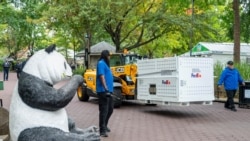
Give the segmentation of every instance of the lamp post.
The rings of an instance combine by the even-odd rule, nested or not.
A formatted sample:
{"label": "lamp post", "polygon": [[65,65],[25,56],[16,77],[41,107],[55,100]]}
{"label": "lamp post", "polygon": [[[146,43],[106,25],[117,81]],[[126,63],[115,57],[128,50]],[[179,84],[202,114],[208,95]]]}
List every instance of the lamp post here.
{"label": "lamp post", "polygon": [[87,34],[85,35],[86,41],[85,54],[84,58],[85,62],[86,69],[88,69],[89,65],[88,67],[88,60],[89,60],[88,56],[90,49],[90,43],[89,39],[90,41],[89,37],[90,39],[89,34]]}

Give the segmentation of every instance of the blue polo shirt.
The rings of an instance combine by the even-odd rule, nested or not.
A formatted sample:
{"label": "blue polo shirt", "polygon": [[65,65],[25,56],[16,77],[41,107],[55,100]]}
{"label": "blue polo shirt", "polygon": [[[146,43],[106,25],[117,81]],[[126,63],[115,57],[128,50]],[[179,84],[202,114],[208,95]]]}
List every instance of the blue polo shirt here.
{"label": "blue polo shirt", "polygon": [[105,92],[105,89],[102,84],[100,77],[101,75],[105,75],[104,76],[108,90],[110,91],[108,92],[113,92],[113,77],[111,69],[110,69],[103,59],[99,60],[101,61],[98,61],[97,65],[96,76],[96,91],[97,93],[104,92]]}

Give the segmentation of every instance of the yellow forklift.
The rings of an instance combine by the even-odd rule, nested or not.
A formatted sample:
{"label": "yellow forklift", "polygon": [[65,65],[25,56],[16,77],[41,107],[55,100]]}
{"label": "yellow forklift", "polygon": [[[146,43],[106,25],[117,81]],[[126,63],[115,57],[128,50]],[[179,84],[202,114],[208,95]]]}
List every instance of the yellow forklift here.
{"label": "yellow forklift", "polygon": [[[110,68],[111,68],[114,80],[113,79],[114,87],[114,94],[113,92],[114,106],[116,107],[120,107],[122,103],[123,100],[127,100],[136,99],[136,84],[137,66],[136,64],[137,60],[141,58],[141,57],[136,54],[129,54],[125,49],[124,53],[112,53],[110,59]],[[85,65],[86,69],[84,75],[83,73],[84,83],[78,88],[77,93],[78,99],[81,101],[88,101],[90,96],[91,97],[97,97],[96,88],[96,66],[101,53],[91,53],[85,52]]]}

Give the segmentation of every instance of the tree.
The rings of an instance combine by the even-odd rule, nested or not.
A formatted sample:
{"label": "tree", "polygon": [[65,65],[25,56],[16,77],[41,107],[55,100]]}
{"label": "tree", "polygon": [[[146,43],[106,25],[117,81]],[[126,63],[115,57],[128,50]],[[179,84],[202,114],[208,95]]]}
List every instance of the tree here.
{"label": "tree", "polygon": [[250,37],[250,33],[249,35],[250,31],[250,4],[249,0],[241,0],[242,10],[240,22],[241,24],[241,37],[243,38],[242,40],[247,43],[249,43]]}
{"label": "tree", "polygon": [[125,48],[129,50],[137,48],[149,43],[159,38],[165,34],[174,30],[182,30],[186,26],[182,21],[187,21],[187,17],[179,14],[175,11],[171,11],[171,7],[166,0],[157,0],[151,1],[143,0],[129,1],[131,0],[126,0],[122,2],[111,2],[104,5],[108,5],[108,8],[103,9],[102,17],[106,17],[102,21],[105,29],[110,36],[116,47],[116,51],[121,51]]}
{"label": "tree", "polygon": [[101,32],[103,27],[99,24],[98,13],[96,13],[97,8],[96,6],[98,2],[94,0],[86,1],[77,1],[65,0],[63,1],[51,1],[47,3],[48,10],[44,13],[44,16],[47,17],[48,28],[51,29],[55,30],[57,33],[57,30],[67,30],[68,36],[74,38],[78,39],[78,40],[81,44],[79,45],[83,46],[87,42],[86,38],[87,36],[91,43],[93,35],[97,35],[96,32]]}
{"label": "tree", "polygon": [[133,49],[139,47],[148,43],[160,37],[166,33],[172,30],[180,30],[181,26],[185,26],[186,25],[182,22],[186,20],[186,15],[175,15],[170,11],[171,6],[167,4],[165,0],[156,0],[152,1],[142,0],[129,1],[131,0],[120,1],[116,1],[108,0],[98,1],[92,0],[85,2],[77,1],[71,2],[67,1],[53,1],[49,3],[49,9],[46,16],[54,19],[49,21],[54,27],[58,27],[71,30],[73,36],[74,35],[79,38],[84,42],[84,38],[86,33],[92,42],[92,37],[98,38],[101,36],[107,38],[109,34],[109,36],[115,45],[118,52],[125,48],[129,49]]}
{"label": "tree", "polygon": [[239,4],[240,4],[239,0],[233,0],[233,4],[234,18],[234,54],[233,58],[234,56],[234,61],[236,62],[240,62],[240,15]]}
{"label": "tree", "polygon": [[176,9],[172,8],[171,11],[180,12],[178,13],[188,17],[187,21],[185,21],[186,27],[181,30],[173,30],[167,33],[158,39],[153,41],[153,42],[148,44],[146,47],[144,46],[140,49],[140,53],[146,54],[145,53],[146,50],[148,52],[148,56],[152,57],[152,55],[155,57],[160,57],[172,55],[179,55],[184,53],[193,47],[195,42],[196,43],[203,41],[212,42],[216,42],[225,40],[225,34],[224,30],[220,25],[220,15],[223,11],[223,4],[216,4],[212,3],[206,4],[205,2],[195,1],[193,8],[190,0],[187,1],[171,1],[171,7],[177,7]]}
{"label": "tree", "polygon": [[227,29],[228,33],[227,35],[229,39],[234,41],[234,61],[236,62],[240,62],[240,42],[243,41],[248,43],[249,41],[250,35],[249,37],[250,27],[250,10],[249,8],[250,4],[249,0],[233,0],[232,3],[229,3],[226,8],[224,13],[225,13],[222,17],[223,22],[224,24],[223,26]]}
{"label": "tree", "polygon": [[[12,54],[15,59],[17,58],[17,52],[22,49],[28,47],[30,50],[32,52],[36,41],[42,38],[45,38],[44,31],[45,33],[45,26],[43,26],[44,22],[40,20],[41,16],[40,9],[40,5],[39,1],[34,0],[34,1],[25,0],[21,2],[23,3],[15,4],[14,4],[6,2],[2,2],[1,9],[1,20],[2,18],[1,24],[3,24],[7,25],[5,31],[4,29],[5,35],[7,37],[1,39],[1,41],[5,43],[5,45],[8,49],[9,53]],[[16,6],[21,6],[19,7],[14,7]]]}

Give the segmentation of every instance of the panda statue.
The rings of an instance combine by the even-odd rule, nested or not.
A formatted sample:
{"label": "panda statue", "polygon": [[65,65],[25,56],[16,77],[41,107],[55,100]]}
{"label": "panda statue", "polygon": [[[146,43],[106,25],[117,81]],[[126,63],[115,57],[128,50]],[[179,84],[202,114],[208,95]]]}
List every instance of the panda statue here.
{"label": "panda statue", "polygon": [[[63,56],[55,50],[56,45],[53,44],[45,49],[41,50],[36,53],[26,62],[17,84],[14,89],[10,105],[9,122],[11,141],[87,141],[99,141],[100,137],[96,127],[92,126],[86,129],[82,129],[76,128],[74,122],[68,117],[64,107],[72,100],[76,92],[77,88],[83,81],[82,76],[78,75],[72,76],[72,71],[70,67]],[[58,89],[53,88],[53,85],[60,81],[67,78],[72,77],[65,85]]]}

